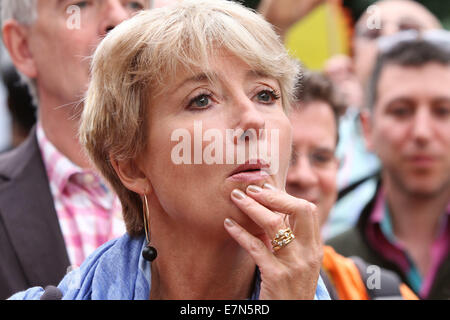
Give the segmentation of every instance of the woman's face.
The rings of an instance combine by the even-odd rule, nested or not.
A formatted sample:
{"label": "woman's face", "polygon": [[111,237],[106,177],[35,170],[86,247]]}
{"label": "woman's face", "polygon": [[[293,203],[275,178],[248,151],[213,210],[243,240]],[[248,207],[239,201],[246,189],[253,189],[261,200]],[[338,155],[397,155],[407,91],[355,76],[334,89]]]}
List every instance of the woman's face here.
{"label": "woman's face", "polygon": [[267,182],[279,188],[284,189],[291,149],[291,126],[282,106],[280,86],[277,80],[261,74],[233,55],[218,52],[211,60],[208,70],[179,71],[174,82],[168,84],[163,93],[153,97],[149,103],[148,121],[149,129],[146,153],[138,160],[142,169],[152,186],[153,193],[152,198],[171,221],[187,227],[191,230],[196,227],[210,235],[214,231],[221,230],[225,233],[223,222],[225,218],[230,217],[252,232],[259,232],[259,228],[231,202],[230,195],[235,188],[243,190],[250,184],[261,186]]}

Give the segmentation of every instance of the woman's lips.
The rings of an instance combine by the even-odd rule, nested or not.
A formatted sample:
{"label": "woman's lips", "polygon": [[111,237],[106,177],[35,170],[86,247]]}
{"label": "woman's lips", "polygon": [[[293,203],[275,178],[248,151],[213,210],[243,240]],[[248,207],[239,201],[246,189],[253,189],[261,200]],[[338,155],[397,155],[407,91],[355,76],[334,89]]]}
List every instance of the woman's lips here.
{"label": "woman's lips", "polygon": [[251,182],[265,179],[270,176],[269,171],[270,166],[265,162],[261,160],[256,160],[252,161],[248,161],[244,164],[239,166],[234,170],[232,172],[229,177],[230,180],[237,181]]}
{"label": "woman's lips", "polygon": [[230,176],[229,179],[234,181],[249,182],[253,182],[263,180],[270,176],[266,171],[262,170],[257,170],[253,171],[246,171],[237,173]]}

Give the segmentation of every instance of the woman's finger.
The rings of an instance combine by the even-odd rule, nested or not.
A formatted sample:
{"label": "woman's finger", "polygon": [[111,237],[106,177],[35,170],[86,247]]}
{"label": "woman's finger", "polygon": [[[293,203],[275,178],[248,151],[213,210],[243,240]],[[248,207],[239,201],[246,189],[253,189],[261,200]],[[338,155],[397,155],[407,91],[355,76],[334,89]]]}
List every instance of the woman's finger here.
{"label": "woman's finger", "polygon": [[275,263],[275,258],[272,253],[266,245],[262,240],[254,236],[247,231],[232,219],[225,219],[224,224],[225,228],[234,240],[243,248],[248,252],[255,262],[260,268]]}
{"label": "woman's finger", "polygon": [[297,214],[300,212],[306,212],[315,213],[317,209],[314,204],[302,199],[294,197],[280,190],[276,189],[269,184],[265,184],[263,188],[256,186],[252,185],[248,186],[246,191],[248,195],[250,195],[256,200],[262,204],[266,207],[271,210],[281,212],[290,215]]}
{"label": "woman's finger", "polygon": [[231,193],[231,197],[233,201],[239,209],[250,217],[256,224],[262,228],[271,239],[273,239],[280,229],[284,229],[288,227],[285,223],[284,215],[275,213],[241,191],[236,189]]}
{"label": "woman's finger", "polygon": [[319,220],[316,206],[308,201],[294,197],[271,186],[266,184],[263,188],[251,185],[246,190],[248,196],[255,200],[271,211],[276,211],[290,216],[290,220],[294,222],[291,225],[293,233],[300,238],[302,243],[309,243],[309,241],[320,242],[320,233]]}
{"label": "woman's finger", "polygon": [[[251,234],[234,221],[230,219],[226,219],[224,223],[225,228],[233,239],[245,250],[246,250],[260,270],[261,276],[261,282],[260,299],[313,299],[319,273],[321,259],[315,258],[317,249],[313,245],[309,254],[297,254],[288,253],[289,259],[284,259],[274,255],[266,246],[263,241]],[[280,252],[288,252],[286,248],[281,248]]]}

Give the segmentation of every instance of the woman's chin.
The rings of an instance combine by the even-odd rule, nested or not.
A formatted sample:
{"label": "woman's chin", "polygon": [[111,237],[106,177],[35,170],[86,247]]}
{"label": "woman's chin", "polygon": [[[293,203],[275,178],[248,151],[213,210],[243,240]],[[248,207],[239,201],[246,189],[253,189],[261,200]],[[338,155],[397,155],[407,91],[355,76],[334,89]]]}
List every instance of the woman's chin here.
{"label": "woman's chin", "polygon": [[248,232],[254,236],[259,236],[263,234],[264,234],[264,230],[258,225],[249,217],[238,209],[229,216],[232,219],[244,229]]}

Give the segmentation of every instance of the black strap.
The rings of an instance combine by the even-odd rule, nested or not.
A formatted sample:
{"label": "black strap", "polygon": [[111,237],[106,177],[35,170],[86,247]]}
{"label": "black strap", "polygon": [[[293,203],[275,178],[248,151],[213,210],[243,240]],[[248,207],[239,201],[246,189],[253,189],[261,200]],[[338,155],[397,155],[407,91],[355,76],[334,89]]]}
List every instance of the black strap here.
{"label": "black strap", "polygon": [[359,186],[369,180],[374,178],[379,177],[380,173],[381,172],[377,171],[373,173],[356,181],[345,187],[341,190],[338,193],[338,200],[344,197],[349,193],[356,189]]}
{"label": "black strap", "polygon": [[398,275],[391,271],[375,265],[370,265],[358,257],[352,256],[351,258],[359,270],[361,277],[366,287],[367,292],[371,300],[403,300],[400,290],[401,281]]}
{"label": "black strap", "polygon": [[335,288],[333,284],[329,278],[327,273],[321,267],[320,271],[320,275],[330,296],[331,300],[339,300],[339,297]]}

